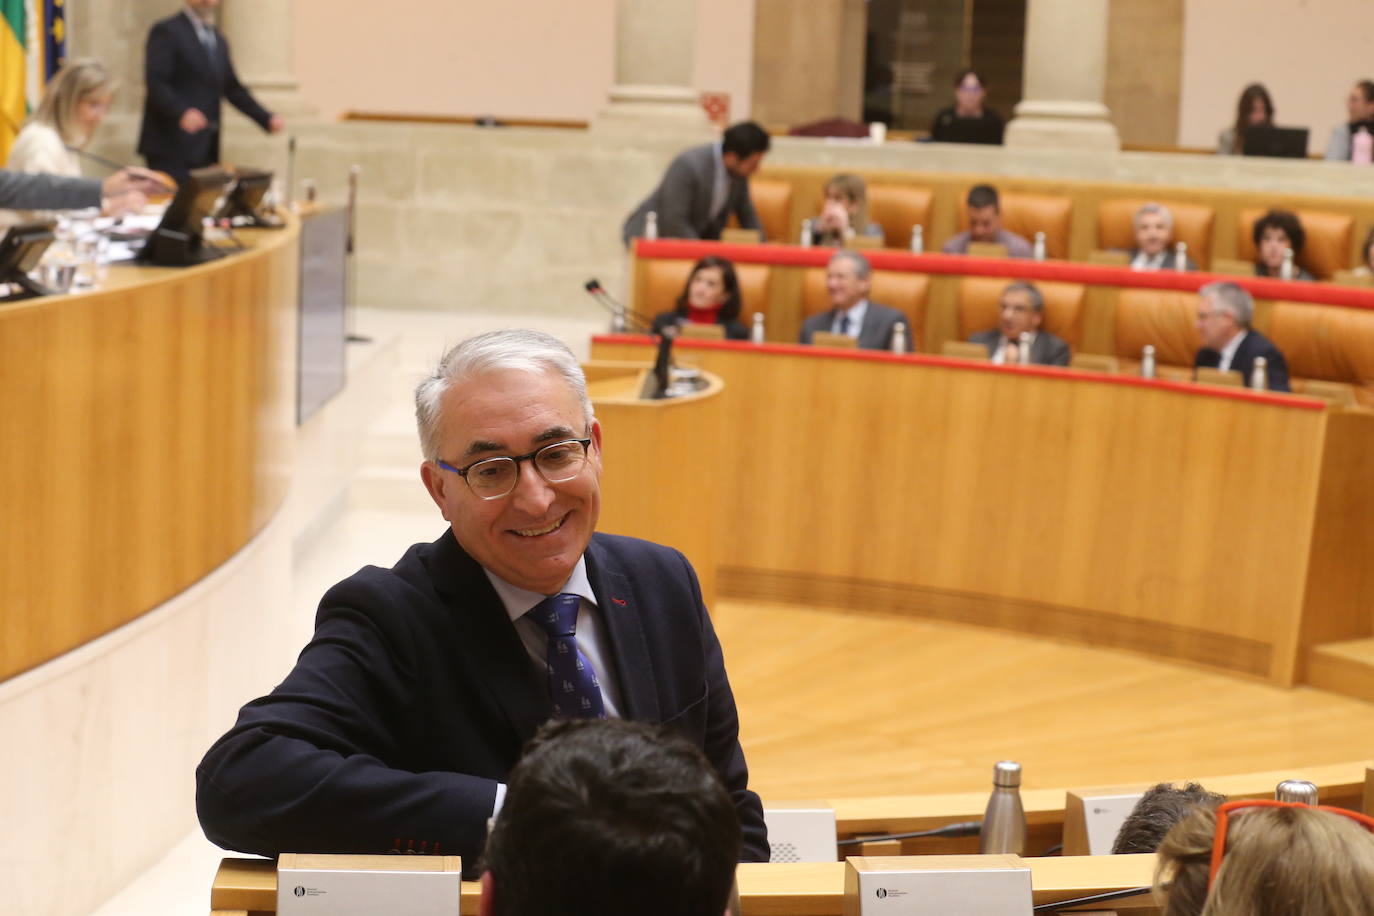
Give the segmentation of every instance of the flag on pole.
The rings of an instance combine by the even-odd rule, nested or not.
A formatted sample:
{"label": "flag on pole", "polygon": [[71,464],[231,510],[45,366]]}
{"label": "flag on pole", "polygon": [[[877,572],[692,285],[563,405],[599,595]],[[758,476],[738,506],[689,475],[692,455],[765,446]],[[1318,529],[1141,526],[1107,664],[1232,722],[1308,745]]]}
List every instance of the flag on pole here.
{"label": "flag on pole", "polygon": [[27,61],[26,51],[29,35],[29,19],[26,0],[0,0],[0,163],[8,158],[9,151],[27,113]]}

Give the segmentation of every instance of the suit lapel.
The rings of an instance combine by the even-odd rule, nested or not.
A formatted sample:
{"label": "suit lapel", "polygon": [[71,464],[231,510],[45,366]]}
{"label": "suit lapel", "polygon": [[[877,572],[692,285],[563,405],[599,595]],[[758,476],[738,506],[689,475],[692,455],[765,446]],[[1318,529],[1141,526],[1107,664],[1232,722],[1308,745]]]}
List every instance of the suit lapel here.
{"label": "suit lapel", "polygon": [[502,710],[523,743],[552,714],[545,683],[539,678],[502,602],[477,562],[464,552],[451,531],[447,531],[435,543],[428,561],[429,571],[436,589],[451,612],[469,662],[478,670],[478,680],[492,705]]}
{"label": "suit lapel", "polygon": [[641,611],[633,583],[595,534],[586,551],[588,577],[610,638],[611,650],[619,679],[624,718],[657,723],[661,720],[656,683],[640,615]]}

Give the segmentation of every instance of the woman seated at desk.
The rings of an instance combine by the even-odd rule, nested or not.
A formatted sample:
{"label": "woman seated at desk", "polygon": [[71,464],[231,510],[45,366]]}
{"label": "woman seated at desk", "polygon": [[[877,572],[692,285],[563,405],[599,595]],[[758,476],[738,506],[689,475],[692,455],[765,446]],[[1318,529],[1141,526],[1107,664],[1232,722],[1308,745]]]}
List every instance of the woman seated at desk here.
{"label": "woman seated at desk", "polygon": [[813,221],[813,243],[820,246],[831,247],[843,246],[856,236],[884,239],[884,231],[880,225],[868,221],[866,184],[861,176],[849,173],[841,173],[832,177],[825,186],[825,199],[821,212]]}
{"label": "woman seated at desk", "polygon": [[1268,127],[1273,126],[1274,106],[1267,89],[1261,83],[1253,83],[1245,87],[1238,101],[1236,118],[1233,125],[1221,131],[1218,137],[1218,147],[1217,151],[1219,155],[1242,155],[1247,127],[1255,126]]}
{"label": "woman seated at desk", "polygon": [[1290,250],[1293,259],[1291,280],[1314,281],[1313,275],[1296,265],[1305,243],[1305,232],[1298,217],[1290,211],[1272,208],[1254,223],[1252,235],[1257,252],[1255,274],[1260,277],[1283,278],[1283,266],[1285,258]]}
{"label": "woman seated at desk", "polygon": [[653,322],[653,333],[660,333],[667,327],[686,323],[722,326],[727,339],[744,340],[749,339],[749,330],[738,320],[742,305],[739,284],[734,267],[728,259],[708,255],[695,264],[674,309],[657,314]]}
{"label": "woman seated at desk", "polygon": [[109,110],[113,93],[112,79],[106,68],[95,60],[86,59],[69,62],[51,80],[37,109],[15,139],[7,164],[9,170],[33,173],[42,172],[79,178],[82,174],[78,152],[86,146]]}

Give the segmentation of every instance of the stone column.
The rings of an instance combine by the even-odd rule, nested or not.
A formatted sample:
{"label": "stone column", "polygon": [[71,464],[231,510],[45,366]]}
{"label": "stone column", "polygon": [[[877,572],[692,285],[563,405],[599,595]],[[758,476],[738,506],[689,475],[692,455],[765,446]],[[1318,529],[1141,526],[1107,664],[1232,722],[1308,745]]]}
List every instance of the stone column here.
{"label": "stone column", "polygon": [[697,0],[617,0],[615,26],[615,83],[608,93],[608,104],[599,114],[594,125],[597,129],[640,128],[652,125],[704,133],[710,129],[709,121],[698,103],[698,94],[692,87]]}
{"label": "stone column", "polygon": [[1119,150],[1119,137],[1104,102],[1109,0],[1028,0],[1025,46],[1023,100],[1016,106],[1014,119],[1006,126],[1005,142],[1008,147],[1064,147]]}
{"label": "stone column", "polygon": [[294,72],[294,26],[293,3],[280,0],[225,0],[219,11],[219,25],[229,42],[236,71],[241,81],[267,109],[289,118],[309,113],[309,108],[299,91],[299,85]]}

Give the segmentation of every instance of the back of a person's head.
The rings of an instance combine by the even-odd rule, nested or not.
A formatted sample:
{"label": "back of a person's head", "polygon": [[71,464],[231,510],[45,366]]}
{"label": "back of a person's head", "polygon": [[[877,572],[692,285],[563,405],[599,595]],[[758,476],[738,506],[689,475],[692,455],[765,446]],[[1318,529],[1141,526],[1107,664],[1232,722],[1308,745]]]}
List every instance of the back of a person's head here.
{"label": "back of a person's head", "polygon": [[1200,805],[1214,807],[1226,800],[1225,796],[1212,793],[1196,783],[1188,783],[1180,788],[1168,783],[1159,783],[1147,789],[1123,823],[1114,841],[1112,854],[1153,853],[1170,829]]}
{"label": "back of a person's head", "polygon": [[972,187],[968,193],[966,200],[967,207],[971,209],[982,209],[990,206],[998,209],[1000,202],[997,190],[992,185],[982,184]]}
{"label": "back of a person's head", "polygon": [[757,153],[766,153],[770,148],[771,141],[768,132],[756,122],[748,121],[735,124],[725,130],[722,139],[722,153],[733,153],[742,159]]}
{"label": "back of a person's head", "polygon": [[1200,806],[1168,833],[1160,845],[1156,881],[1163,916],[1357,916],[1374,913],[1374,836],[1364,826],[1345,816],[1302,806],[1248,808],[1230,812],[1225,856],[1209,894],[1208,879],[1218,809]]}
{"label": "back of a person's head", "polygon": [[651,913],[663,916],[722,916],[729,901],[740,849],[740,827],[732,801],[701,752],[678,736],[621,719],[556,721],[544,725],[510,775],[507,794],[486,847],[485,867],[492,877],[494,916],[637,916]]}

